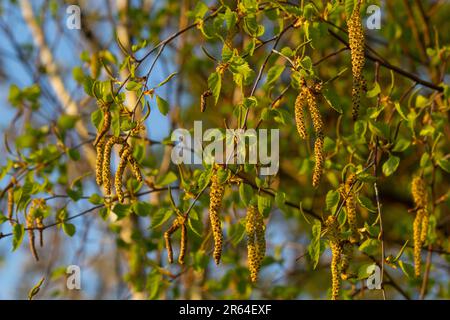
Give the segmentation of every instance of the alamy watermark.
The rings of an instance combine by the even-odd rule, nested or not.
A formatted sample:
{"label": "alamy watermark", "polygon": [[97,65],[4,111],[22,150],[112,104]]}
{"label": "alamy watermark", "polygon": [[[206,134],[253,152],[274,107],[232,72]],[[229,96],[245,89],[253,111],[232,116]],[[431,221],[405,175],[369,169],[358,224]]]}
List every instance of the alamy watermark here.
{"label": "alamy watermark", "polygon": [[79,266],[77,265],[69,265],[66,270],[67,278],[66,282],[66,286],[68,290],[81,290],[81,270]]}
{"label": "alamy watermark", "polygon": [[[171,159],[174,164],[211,164],[215,163],[222,164],[258,164],[260,167],[260,175],[274,175],[278,172],[279,166],[279,129],[230,129],[222,130],[217,128],[209,129],[203,132],[202,121],[194,121],[193,137],[188,129],[177,129],[172,132],[171,139],[175,144],[171,155]],[[205,140],[210,143],[204,145]]]}

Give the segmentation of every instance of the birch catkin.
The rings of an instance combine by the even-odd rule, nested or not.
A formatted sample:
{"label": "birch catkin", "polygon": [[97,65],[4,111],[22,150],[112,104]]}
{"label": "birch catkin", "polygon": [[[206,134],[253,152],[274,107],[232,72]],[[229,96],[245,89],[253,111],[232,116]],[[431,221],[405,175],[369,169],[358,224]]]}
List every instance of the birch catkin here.
{"label": "birch catkin", "polygon": [[352,113],[354,121],[358,118],[360,103],[360,97],[363,86],[363,78],[362,71],[365,63],[364,48],[364,36],[363,27],[360,14],[360,0],[357,0],[354,10],[347,22],[349,37],[349,44],[351,52],[352,70],[353,77],[352,98]]}
{"label": "birch catkin", "polygon": [[104,151],[106,142],[106,138],[102,137],[97,144],[96,149],[97,156],[96,159],[96,182],[99,187],[103,184],[103,172],[102,174],[103,167],[103,163]]}
{"label": "birch catkin", "polygon": [[306,104],[306,91],[307,89],[303,87],[300,91],[295,101],[294,111],[295,113],[295,118],[297,130],[299,134],[302,139],[306,139],[307,137],[306,126],[305,124],[304,111]]}
{"label": "birch catkin", "polygon": [[97,145],[100,141],[106,134],[109,130],[111,125],[111,114],[109,110],[109,106],[107,105],[102,105],[101,108],[103,112],[103,124],[99,132],[98,133],[94,142],[94,146],[98,146]]}
{"label": "birch catkin", "polygon": [[171,243],[171,235],[180,228],[180,224],[178,219],[175,219],[172,224],[172,225],[164,234],[164,236],[166,248],[168,255],[168,259],[169,263],[173,263],[173,251]]}
{"label": "birch catkin", "polygon": [[36,261],[39,261],[39,259],[36,248],[35,243],[35,236],[34,231],[35,223],[34,212],[35,208],[33,203],[30,209],[26,214],[25,221],[26,219],[26,226],[28,234],[29,240],[29,244],[30,250],[32,254]]}
{"label": "birch catkin", "polygon": [[7,217],[11,224],[12,224],[13,217],[14,213],[14,190],[12,185],[8,190],[7,199]]}
{"label": "birch catkin", "polygon": [[221,222],[219,214],[221,207],[224,194],[224,186],[218,180],[217,171],[218,165],[215,165],[213,174],[211,179],[210,196],[210,201],[209,214],[212,230],[214,241],[214,252],[213,254],[215,262],[218,265],[220,262],[222,250],[223,237],[222,233]]}
{"label": "birch catkin", "polygon": [[357,218],[356,215],[356,195],[354,189],[354,185],[356,181],[356,176],[353,172],[347,179],[344,186],[344,194],[342,195],[345,200],[347,215],[347,220],[350,228],[351,232],[350,242],[354,243],[358,242]]}
{"label": "birch catkin", "polygon": [[185,223],[184,223],[182,224],[181,225],[181,232],[180,247],[180,251],[178,259],[178,261],[182,266],[184,263],[184,261],[187,248],[187,228]]}
{"label": "birch catkin", "polygon": [[107,141],[104,148],[103,157],[102,168],[103,184],[105,192],[107,196],[111,195],[111,172],[110,163],[111,153],[112,149],[115,144],[122,144],[123,140],[122,139],[118,137],[112,136]]}
{"label": "birch catkin", "polygon": [[423,244],[426,239],[428,228],[429,214],[427,209],[428,201],[428,195],[426,190],[426,186],[425,182],[422,177],[418,176],[413,178],[411,190],[416,207],[417,211],[416,216],[414,220],[413,226],[414,258],[414,268],[416,277],[420,277],[421,271],[421,251]]}
{"label": "birch catkin", "polygon": [[253,205],[248,208],[247,212],[246,223],[247,245],[248,265],[250,273],[251,281],[256,283],[261,266],[263,260],[265,255],[266,246],[265,237],[265,227],[262,214],[259,211],[256,205]]}
{"label": "birch catkin", "polygon": [[325,226],[328,233],[329,242],[332,255],[331,267],[332,281],[331,299],[336,301],[339,297],[340,288],[341,284],[341,262],[342,248],[339,237],[339,224],[335,216],[330,215],[325,222]]}
{"label": "birch catkin", "polygon": [[130,154],[130,150],[128,146],[124,147],[123,152],[121,152],[119,165],[116,172],[115,177],[115,187],[117,196],[120,203],[123,203],[124,199],[124,193],[122,189],[122,182],[123,176],[126,166],[128,162],[128,158]]}

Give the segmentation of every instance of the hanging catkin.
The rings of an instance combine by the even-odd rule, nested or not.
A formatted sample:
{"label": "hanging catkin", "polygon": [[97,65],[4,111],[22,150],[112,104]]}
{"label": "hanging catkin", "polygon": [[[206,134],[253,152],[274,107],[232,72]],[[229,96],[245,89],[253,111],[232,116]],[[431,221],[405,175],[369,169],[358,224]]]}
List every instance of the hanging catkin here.
{"label": "hanging catkin", "polygon": [[9,221],[12,225],[12,223],[14,212],[14,189],[12,185],[8,190],[7,199],[7,215]]}
{"label": "hanging catkin", "polygon": [[109,130],[111,125],[111,114],[109,110],[109,106],[107,105],[103,105],[102,104],[101,109],[103,113],[103,123],[101,128],[98,133],[94,142],[94,146],[98,146],[97,145],[100,141],[106,134]]}
{"label": "hanging catkin", "polygon": [[363,84],[363,77],[362,73],[365,62],[364,49],[364,36],[363,27],[360,14],[360,4],[361,0],[357,0],[356,4],[352,13],[347,22],[349,37],[349,44],[351,52],[352,70],[353,77],[352,98],[352,113],[354,121],[358,118],[360,103],[360,97]]}
{"label": "hanging catkin", "polygon": [[166,248],[168,255],[168,259],[169,263],[173,263],[173,251],[171,243],[171,235],[180,228],[180,224],[178,219],[175,219],[172,224],[170,228],[164,233],[164,236]]}
{"label": "hanging catkin", "polygon": [[426,239],[428,228],[429,214],[427,209],[428,201],[428,195],[426,190],[426,186],[425,182],[421,176],[417,176],[413,178],[411,190],[416,207],[417,211],[416,216],[414,220],[413,227],[414,253],[414,268],[416,277],[420,277],[421,269],[421,251],[423,244]]}
{"label": "hanging catkin", "polygon": [[332,281],[331,299],[336,301],[339,297],[339,294],[341,282],[341,264],[342,246],[339,237],[339,224],[336,217],[331,214],[327,219],[325,223],[325,227],[327,231],[332,255],[331,267]]}
{"label": "hanging catkin", "polygon": [[323,170],[324,159],[323,148],[324,141],[323,126],[323,122],[318,106],[317,102],[317,98],[315,94],[312,89],[307,89],[306,93],[306,97],[313,124],[314,129],[316,136],[315,144],[314,149],[315,161],[315,165],[313,170],[313,174],[312,183],[314,187],[318,186],[320,182]]}
{"label": "hanging catkin", "polygon": [[102,169],[103,183],[104,189],[107,196],[111,195],[111,172],[110,163],[111,153],[112,149],[115,144],[122,144],[124,140],[120,138],[115,136],[111,136],[107,141],[104,148],[103,157]]}
{"label": "hanging catkin", "polygon": [[256,282],[257,281],[260,268],[265,255],[266,246],[265,237],[265,227],[262,214],[259,211],[256,205],[251,205],[247,211],[246,224],[247,244],[248,266],[250,272],[251,282]]}
{"label": "hanging catkin", "polygon": [[305,122],[304,111],[306,104],[306,95],[307,89],[304,87],[302,87],[297,97],[296,97],[294,109],[295,113],[295,118],[297,130],[299,134],[302,139],[306,139],[307,138],[306,127]]}
{"label": "hanging catkin", "polygon": [[99,187],[103,184],[103,176],[102,172],[103,168],[103,162],[104,150],[106,142],[106,139],[104,135],[97,144],[96,149],[97,154],[96,159],[96,182]]}
{"label": "hanging catkin", "polygon": [[142,175],[137,162],[135,158],[133,156],[131,152],[130,153],[128,156],[128,162],[130,163],[132,172],[138,182],[142,182],[143,180]]}
{"label": "hanging catkin", "polygon": [[353,248],[351,243],[347,242],[344,242],[342,246],[341,267],[340,274],[341,272],[341,279],[344,280],[348,279],[349,277],[348,269],[353,256]]}
{"label": "hanging catkin", "polygon": [[219,182],[217,174],[218,165],[215,165],[213,171],[211,179],[210,196],[210,201],[209,214],[212,230],[214,241],[214,252],[213,254],[215,262],[218,265],[220,262],[222,250],[223,237],[222,233],[221,222],[219,212],[220,211],[225,188],[224,189],[224,185]]}
{"label": "hanging catkin", "polygon": [[181,232],[180,247],[180,251],[178,260],[179,264],[183,265],[187,248],[187,228],[185,223],[184,223],[182,224],[181,225]]}
{"label": "hanging catkin", "polygon": [[128,162],[128,157],[130,154],[130,150],[128,146],[124,146],[123,151],[120,155],[120,160],[115,176],[115,187],[117,196],[120,203],[123,203],[124,199],[124,193],[122,189],[122,181],[125,169]]}
{"label": "hanging catkin", "polygon": [[324,159],[323,150],[324,141],[324,137],[323,133],[318,133],[316,137],[314,149],[315,159],[315,165],[313,171],[313,176],[312,181],[313,187],[317,187],[319,185],[321,178],[323,170]]}
{"label": "hanging catkin", "polygon": [[33,203],[29,211],[25,213],[26,226],[28,234],[29,240],[29,244],[30,250],[32,254],[36,261],[39,261],[39,259],[35,245],[35,236],[34,231],[35,223],[34,212],[35,208]]}
{"label": "hanging catkin", "polygon": [[352,172],[346,180],[344,187],[344,192],[342,196],[345,200],[346,209],[347,213],[347,221],[351,231],[350,241],[353,243],[357,243],[358,241],[357,216],[356,218],[356,197],[354,185],[356,182],[356,175]]}
{"label": "hanging catkin", "polygon": [[41,216],[37,217],[36,218],[36,225],[38,229],[39,235],[39,241],[40,247],[43,247],[44,243],[43,230],[44,230],[43,217]]}

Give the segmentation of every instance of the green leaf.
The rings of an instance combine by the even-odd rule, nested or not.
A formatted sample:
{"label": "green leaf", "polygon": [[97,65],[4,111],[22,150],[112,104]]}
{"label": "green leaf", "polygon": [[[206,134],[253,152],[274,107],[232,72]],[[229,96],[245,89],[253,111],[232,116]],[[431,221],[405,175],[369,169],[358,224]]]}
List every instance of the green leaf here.
{"label": "green leaf", "polygon": [[165,116],[168,114],[169,110],[169,106],[168,102],[159,96],[157,94],[156,98],[157,106],[160,112]]}
{"label": "green leaf", "polygon": [[339,102],[339,98],[333,90],[329,90],[329,88],[325,88],[327,89],[322,90],[322,95],[329,106],[339,113],[342,114],[343,112],[342,108]]}
{"label": "green leaf", "polygon": [[349,20],[354,10],[355,4],[354,0],[345,0],[345,7],[346,19]]}
{"label": "green leaf", "polygon": [[359,195],[358,197],[358,201],[362,207],[366,209],[371,212],[377,212],[377,209],[369,198],[362,195]]}
{"label": "green leaf", "polygon": [[92,111],[91,117],[91,121],[95,128],[100,129],[101,124],[103,120],[103,113],[101,109],[98,109],[93,112]]}
{"label": "green leaf", "polygon": [[74,224],[68,223],[63,223],[62,226],[62,230],[63,228],[64,233],[70,237],[72,237],[75,233],[76,232],[76,228]]}
{"label": "green leaf", "polygon": [[130,212],[130,207],[132,207],[128,204],[126,204],[116,203],[112,210],[117,216],[117,220],[120,220],[127,216]]}
{"label": "green leaf", "polygon": [[150,214],[152,207],[148,202],[140,201],[133,203],[133,212],[139,216],[143,216],[141,217],[147,216]]}
{"label": "green leaf", "polygon": [[24,232],[24,226],[21,224],[15,224],[13,227],[13,235],[12,244],[13,246],[12,251],[15,251],[21,244],[23,240]]}
{"label": "green leaf", "polygon": [[408,117],[405,114],[405,112],[399,102],[395,102],[394,105],[396,110],[404,120],[408,121]]}
{"label": "green leaf", "polygon": [[377,83],[379,82],[375,82],[375,84],[373,88],[367,92],[366,96],[369,98],[372,98],[378,95],[381,91],[380,85]]}
{"label": "green leaf", "polygon": [[402,152],[406,150],[411,144],[411,141],[403,138],[399,138],[396,143],[393,149],[391,150],[394,152]]}
{"label": "green leaf", "polygon": [[369,121],[369,130],[374,134],[382,138],[387,139],[388,139],[390,130],[388,125],[386,123],[382,122]]}
{"label": "green leaf", "polygon": [[321,244],[320,240],[321,232],[321,223],[319,220],[315,220],[313,225],[312,228],[312,232],[311,241],[308,247],[308,252],[312,261],[313,265],[313,269],[315,269],[318,263],[320,258],[320,254],[321,250],[320,251]]}
{"label": "green leaf", "polygon": [[132,81],[131,80],[129,81],[128,82],[126,86],[126,90],[131,91],[136,91],[142,88],[142,84],[138,82]]}
{"label": "green leaf", "polygon": [[173,214],[173,210],[165,208],[160,208],[155,214],[152,218],[151,227],[152,228],[157,228],[166,222]]}
{"label": "green leaf", "polygon": [[282,209],[285,208],[286,194],[283,192],[282,191],[278,191],[275,196],[275,202],[278,208]]}
{"label": "green leaf", "polygon": [[98,205],[103,203],[103,198],[99,195],[95,193],[94,193],[89,197],[88,201],[95,205]]}
{"label": "green leaf", "polygon": [[272,199],[268,196],[263,196],[259,195],[257,196],[258,202],[258,209],[261,214],[266,217],[269,213],[271,209],[272,203]]}
{"label": "green leaf", "polygon": [[268,70],[267,79],[267,85],[271,85],[273,83],[280,77],[283,72],[285,68],[285,66],[283,65],[274,65]]}
{"label": "green leaf", "polygon": [[228,30],[234,27],[237,21],[237,16],[236,12],[232,11],[229,7],[227,7],[225,12],[224,15],[225,20]]}
{"label": "green leaf", "polygon": [[359,248],[359,250],[369,255],[372,255],[376,253],[380,248],[380,241],[375,239],[368,239],[362,243]]}
{"label": "green leaf", "polygon": [[148,299],[151,300],[156,299],[158,295],[159,289],[161,285],[163,282],[162,276],[158,270],[156,269],[155,269],[151,272],[150,272],[147,278],[146,287],[147,285]]}
{"label": "green leaf", "polygon": [[243,183],[241,183],[239,187],[239,192],[240,198],[244,206],[248,207],[250,204],[250,202],[253,197],[253,189],[250,185]]}
{"label": "green leaf", "polygon": [[155,88],[158,88],[162,86],[171,80],[177,73],[178,72],[174,72],[172,73],[156,86]]}
{"label": "green leaf", "polygon": [[450,161],[445,159],[440,159],[439,161],[438,159],[438,164],[441,169],[449,173],[450,173]]}
{"label": "green leaf", "polygon": [[409,279],[413,279],[415,278],[414,267],[410,264],[406,263],[399,259],[398,264],[403,272]]}
{"label": "green leaf", "polygon": [[156,184],[159,186],[165,186],[170,184],[178,180],[178,178],[174,172],[170,171],[169,172],[157,179]]}
{"label": "green leaf", "polygon": [[326,210],[331,210],[331,212],[334,212],[336,206],[338,205],[340,198],[339,192],[335,190],[329,190],[326,196]]}
{"label": "green leaf", "polygon": [[62,130],[69,130],[74,128],[76,123],[79,118],[78,116],[64,114],[60,116],[57,122],[58,127]]}
{"label": "green leaf", "polygon": [[208,86],[209,88],[212,92],[214,99],[214,103],[217,104],[220,95],[221,89],[221,75],[217,72],[215,72],[211,74],[208,79]]}
{"label": "green leaf", "polygon": [[397,169],[399,165],[400,161],[400,158],[396,156],[391,155],[385,163],[383,164],[382,169],[383,173],[385,176],[389,176],[394,173]]}
{"label": "green leaf", "polygon": [[370,275],[371,277],[372,272],[369,272],[370,267],[374,265],[375,264],[371,263],[369,264],[364,264],[360,267],[359,267],[358,271],[357,280],[362,280],[368,278]]}

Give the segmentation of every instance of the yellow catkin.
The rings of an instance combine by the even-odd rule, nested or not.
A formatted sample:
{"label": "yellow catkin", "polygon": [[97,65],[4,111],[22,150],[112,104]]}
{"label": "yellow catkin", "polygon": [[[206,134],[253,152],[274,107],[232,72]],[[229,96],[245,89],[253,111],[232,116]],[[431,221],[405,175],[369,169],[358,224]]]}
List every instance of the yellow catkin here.
{"label": "yellow catkin", "polygon": [[353,172],[352,174],[350,174],[345,183],[344,190],[344,194],[342,195],[345,200],[347,215],[347,221],[351,231],[350,242],[354,243],[358,242],[357,218],[356,215],[356,197],[354,185],[356,181],[356,176]]}
{"label": "yellow catkin", "polygon": [[358,0],[352,14],[347,22],[349,37],[349,44],[351,52],[352,70],[353,77],[352,100],[352,111],[353,119],[356,120],[359,114],[360,98],[363,82],[363,77],[362,73],[365,62],[364,50],[364,36],[363,27],[360,14],[360,0]]}
{"label": "yellow catkin", "polygon": [[39,259],[35,245],[35,236],[34,232],[35,222],[33,211],[34,213],[34,209],[33,204],[28,213],[26,213],[26,226],[28,234],[29,240],[29,244],[30,250],[32,254],[36,261],[39,261]]}
{"label": "yellow catkin", "polygon": [[339,235],[339,224],[335,216],[329,216],[326,221],[325,225],[328,235],[332,256],[331,267],[332,281],[331,300],[337,300],[339,297],[340,288],[341,284],[341,264],[342,246],[340,242]]}
{"label": "yellow catkin", "polygon": [[39,217],[37,217],[35,221],[39,232],[39,241],[40,247],[42,247],[44,246],[44,242],[43,231],[44,230],[43,217],[41,216]]}
{"label": "yellow catkin", "polygon": [[318,134],[323,133],[323,126],[324,128],[322,117],[320,113],[319,106],[318,108],[317,98],[314,92],[310,89],[306,89],[306,98],[309,109],[311,116],[315,133]]}
{"label": "yellow catkin", "polygon": [[172,224],[172,225],[164,234],[165,244],[168,256],[168,259],[169,263],[173,263],[173,251],[171,243],[171,236],[174,232],[178,230],[180,226],[178,219],[175,219]]}
{"label": "yellow catkin", "polygon": [[313,187],[317,187],[319,185],[323,171],[324,159],[323,147],[324,143],[324,136],[322,132],[318,133],[316,137],[314,149],[315,159],[315,165],[313,170],[313,174],[312,181]]}
{"label": "yellow catkin", "polygon": [[422,212],[423,211],[419,210],[416,215],[413,225],[414,254],[414,267],[415,275],[416,277],[420,277],[421,271],[421,253],[422,243],[420,237],[421,239],[421,228],[422,216]]}
{"label": "yellow catkin", "polygon": [[210,201],[209,214],[212,230],[214,241],[214,252],[213,254],[215,262],[218,265],[220,262],[222,250],[223,238],[221,223],[219,212],[221,208],[223,198],[225,189],[223,185],[218,181],[217,170],[217,166],[215,166],[213,174],[211,179],[210,196]]}
{"label": "yellow catkin", "polygon": [[12,223],[14,212],[14,190],[12,185],[8,190],[7,197],[7,214],[8,220]]}
{"label": "yellow catkin", "polygon": [[178,260],[179,264],[183,265],[187,248],[187,228],[185,223],[184,222],[181,226],[181,232],[180,247],[180,251]]}
{"label": "yellow catkin", "polygon": [[258,278],[259,271],[261,267],[262,262],[265,256],[266,247],[265,236],[265,227],[262,214],[258,210],[257,206],[253,205],[247,209],[246,225],[247,243],[248,266],[250,273],[251,281],[256,282]]}
{"label": "yellow catkin", "polygon": [[124,147],[122,153],[121,151],[120,160],[115,176],[115,187],[117,196],[120,203],[123,203],[124,199],[124,193],[122,189],[122,180],[126,166],[128,162],[128,156],[130,155],[130,151],[129,147]]}
{"label": "yellow catkin", "polygon": [[142,182],[143,180],[143,178],[137,162],[135,158],[133,157],[131,151],[130,154],[128,156],[128,162],[130,163],[132,172],[138,182]]}
{"label": "yellow catkin", "polygon": [[103,161],[104,150],[106,142],[106,138],[104,137],[103,136],[97,144],[96,149],[97,154],[96,159],[96,182],[99,187],[103,184],[103,177],[102,173]]}
{"label": "yellow catkin", "polygon": [[297,130],[299,134],[302,139],[306,139],[307,137],[306,126],[305,124],[304,111],[306,104],[306,89],[302,88],[295,101],[294,110],[295,114],[295,118]]}
{"label": "yellow catkin", "polygon": [[416,216],[414,220],[413,226],[414,258],[414,262],[415,276],[420,278],[421,270],[421,251],[423,244],[426,239],[428,229],[429,215],[427,208],[428,202],[428,196],[425,182],[422,177],[418,176],[413,178],[411,190],[416,207],[417,211]]}
{"label": "yellow catkin", "polygon": [[98,146],[97,145],[99,142],[106,134],[109,130],[111,125],[111,114],[109,110],[109,107],[105,105],[101,107],[103,112],[103,123],[102,127],[98,133],[94,142],[94,146]]}
{"label": "yellow catkin", "polygon": [[102,168],[103,184],[105,192],[107,196],[111,195],[111,170],[110,166],[111,154],[112,149],[115,144],[122,144],[123,140],[122,139],[118,137],[112,136],[107,141],[105,145],[103,156]]}

